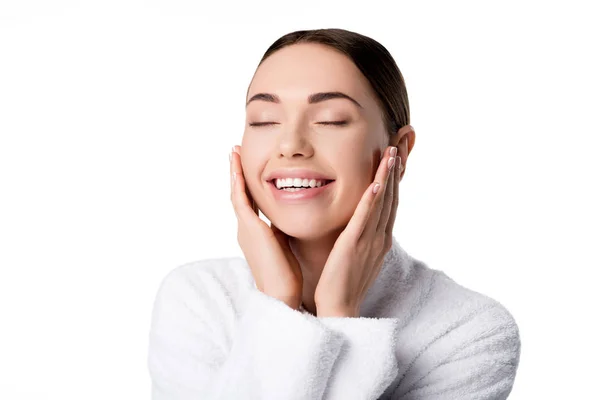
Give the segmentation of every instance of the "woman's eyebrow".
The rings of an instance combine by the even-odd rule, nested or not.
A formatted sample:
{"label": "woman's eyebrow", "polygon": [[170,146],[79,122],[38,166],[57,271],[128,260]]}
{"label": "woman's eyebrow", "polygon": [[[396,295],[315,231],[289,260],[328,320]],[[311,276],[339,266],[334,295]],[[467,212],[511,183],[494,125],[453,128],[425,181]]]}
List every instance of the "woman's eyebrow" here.
{"label": "woman's eyebrow", "polygon": [[[348,95],[338,91],[333,92],[322,92],[314,93],[308,96],[307,100],[309,104],[312,104],[332,99],[340,98],[347,99],[351,101],[360,108],[363,108],[355,99]],[[250,98],[246,104],[246,108],[249,103],[256,100],[260,100],[279,104],[281,102],[280,99],[277,95],[269,93],[259,93],[254,95]]]}

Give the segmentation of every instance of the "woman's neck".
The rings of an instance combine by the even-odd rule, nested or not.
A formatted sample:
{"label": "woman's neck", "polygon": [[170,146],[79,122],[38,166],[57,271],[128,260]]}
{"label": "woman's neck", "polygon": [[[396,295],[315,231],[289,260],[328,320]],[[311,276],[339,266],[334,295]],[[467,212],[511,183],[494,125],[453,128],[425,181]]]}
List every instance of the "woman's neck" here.
{"label": "woman's neck", "polygon": [[333,247],[343,228],[318,238],[305,240],[305,239],[290,238],[290,246],[300,265],[303,276],[303,285],[302,302],[303,306],[307,311],[316,316],[317,312],[314,297],[317,285],[326,262]]}

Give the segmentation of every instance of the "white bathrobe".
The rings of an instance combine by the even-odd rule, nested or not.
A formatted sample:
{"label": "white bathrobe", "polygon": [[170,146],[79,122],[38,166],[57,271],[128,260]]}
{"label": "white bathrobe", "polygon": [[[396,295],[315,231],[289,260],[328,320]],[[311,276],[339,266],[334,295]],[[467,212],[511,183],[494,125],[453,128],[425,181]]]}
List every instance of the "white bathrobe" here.
{"label": "white bathrobe", "polygon": [[379,399],[426,400],[498,400],[507,398],[512,388],[520,357],[519,330],[510,312],[496,300],[457,284],[442,271],[433,269],[407,254],[394,238],[392,249],[386,254],[382,268],[361,306],[360,318],[316,317],[304,310],[294,310],[282,302],[259,291],[245,259],[238,257],[202,260],[181,265],[169,272],[162,281],[155,300],[149,337],[148,366],[151,379],[153,400],[293,400],[297,399],[360,400]]}

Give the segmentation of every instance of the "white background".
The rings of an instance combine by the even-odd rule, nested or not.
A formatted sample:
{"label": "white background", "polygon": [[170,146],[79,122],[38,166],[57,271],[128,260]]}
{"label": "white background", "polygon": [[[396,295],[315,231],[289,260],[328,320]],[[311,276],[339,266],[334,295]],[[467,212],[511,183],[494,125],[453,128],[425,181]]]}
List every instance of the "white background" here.
{"label": "white background", "polygon": [[598,313],[599,223],[599,108],[598,16],[589,2],[516,1],[492,2],[473,1],[337,2],[254,2],[201,5],[199,1],[0,1],[0,399],[148,399],[151,384],[146,365],[148,331],[153,300],[162,278],[177,265],[205,258],[241,255],[236,239],[236,222],[229,199],[228,151],[242,140],[246,88],[263,53],[279,36],[294,30],[337,27],[360,32],[381,42],[395,58],[406,80],[416,141],[402,185],[395,235],[408,253],[445,272],[461,284],[499,300],[511,311],[520,327],[522,346],[521,360],[511,399],[585,399],[597,392],[599,345]]}

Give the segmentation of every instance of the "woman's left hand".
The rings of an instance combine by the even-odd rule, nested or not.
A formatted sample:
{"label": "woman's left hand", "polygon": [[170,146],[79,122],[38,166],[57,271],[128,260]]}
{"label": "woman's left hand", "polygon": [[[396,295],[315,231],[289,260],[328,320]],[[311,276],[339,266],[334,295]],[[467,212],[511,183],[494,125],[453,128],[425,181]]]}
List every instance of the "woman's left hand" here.
{"label": "woman's left hand", "polygon": [[[402,158],[397,156],[397,147],[388,147],[386,156],[382,158],[374,180],[363,195],[351,219],[336,241],[327,260],[317,285],[314,298],[318,317],[358,317],[362,301],[380,271],[385,255],[392,247],[392,234],[398,203],[398,188],[403,169]],[[378,192],[374,194],[373,189],[379,184]]]}

